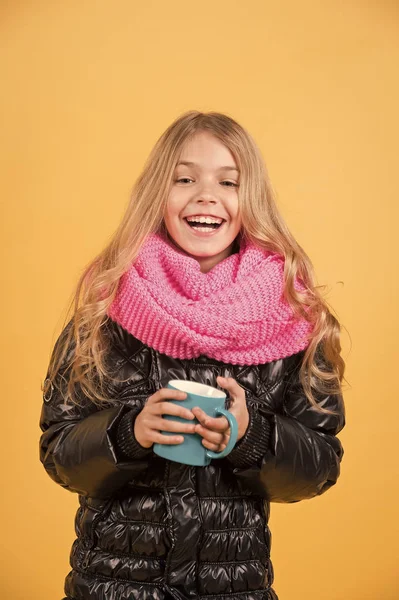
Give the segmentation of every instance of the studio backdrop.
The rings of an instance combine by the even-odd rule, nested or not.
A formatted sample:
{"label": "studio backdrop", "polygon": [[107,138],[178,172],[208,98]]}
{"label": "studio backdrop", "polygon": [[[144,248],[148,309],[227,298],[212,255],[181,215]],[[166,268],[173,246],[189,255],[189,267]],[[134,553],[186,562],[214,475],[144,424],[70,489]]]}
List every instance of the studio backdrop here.
{"label": "studio backdrop", "polygon": [[190,109],[226,112],[250,131],[263,153],[283,217],[314,263],[320,285],[326,285],[326,298],[345,327],[342,333],[343,356],[347,363],[345,394],[348,424],[340,436],[345,449],[341,476],[336,486],[321,497],[291,505],[273,504],[270,524],[276,590],[281,600],[393,600],[399,597],[397,576],[398,552],[398,348],[398,116],[399,10],[396,1],[337,0],[333,2],[249,0],[185,2],[181,0],[137,2],[133,0],[3,1],[0,6],[1,137],[2,263],[2,341],[1,598],[13,600],[61,600],[74,532],[73,521],[79,498],[51,481],[39,461],[39,419],[42,401],[40,390],[55,339],[60,332],[71,295],[84,266],[104,247],[122,217],[134,182],[157,138],[178,115]]}

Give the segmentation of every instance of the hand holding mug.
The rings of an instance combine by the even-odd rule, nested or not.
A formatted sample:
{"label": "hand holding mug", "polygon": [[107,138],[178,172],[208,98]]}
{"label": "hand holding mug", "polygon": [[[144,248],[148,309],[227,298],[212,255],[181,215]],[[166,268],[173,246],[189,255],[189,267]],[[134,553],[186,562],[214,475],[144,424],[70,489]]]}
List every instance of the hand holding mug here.
{"label": "hand holding mug", "polygon": [[[212,423],[216,421],[227,422],[229,427],[229,438],[222,451],[215,452],[204,446],[202,436],[196,433],[195,428],[200,423],[196,420],[188,425],[189,429],[184,429],[183,436],[184,440],[182,444],[178,442],[173,445],[167,445],[161,441],[160,443],[156,442],[153,449],[154,453],[163,458],[173,461],[194,466],[208,466],[212,460],[224,458],[232,451],[237,440],[238,427],[234,414],[224,408],[226,396],[224,392],[208,385],[188,380],[171,380],[168,384],[169,391],[174,393],[168,403],[173,404],[180,409],[185,408],[194,418],[194,408],[197,407],[202,418],[210,418]],[[172,432],[181,431],[185,422],[187,427],[186,417],[182,414],[178,415],[169,413],[165,415],[164,421],[174,422],[173,430],[169,427],[163,427],[160,439],[169,436],[175,437]],[[183,402],[181,396],[176,396],[176,390],[186,392],[187,398]],[[152,440],[155,432],[151,436]],[[182,402],[181,406],[177,405]]]}
{"label": "hand holding mug", "polygon": [[[200,423],[195,426],[195,432],[203,437],[202,444],[208,449],[214,451],[221,451],[225,449],[230,437],[229,423],[225,417],[213,418],[209,416],[199,407],[193,407],[192,412],[196,418]],[[244,389],[232,378],[217,377],[217,384],[228,392],[231,400],[231,405],[229,411],[235,416],[238,426],[238,434],[237,441],[243,437],[247,429],[249,421],[249,417]]]}
{"label": "hand holding mug", "polygon": [[173,404],[170,400],[184,401],[188,395],[185,392],[174,389],[162,388],[149,397],[144,407],[135,419],[134,430],[135,438],[140,445],[145,448],[149,448],[155,443],[169,445],[181,444],[184,440],[183,435],[164,435],[160,432],[164,431],[176,433],[194,433],[196,424],[164,419],[162,415],[169,415],[182,418],[189,421],[194,419],[194,415],[189,409]]}

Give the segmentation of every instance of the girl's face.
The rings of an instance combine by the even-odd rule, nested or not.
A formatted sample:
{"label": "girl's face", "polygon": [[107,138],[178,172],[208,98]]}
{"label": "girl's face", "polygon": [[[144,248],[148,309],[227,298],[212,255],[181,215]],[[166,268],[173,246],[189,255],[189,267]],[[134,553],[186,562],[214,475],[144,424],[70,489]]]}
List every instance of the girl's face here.
{"label": "girl's face", "polygon": [[174,174],[172,186],[168,198],[164,220],[168,233],[178,247],[199,261],[202,272],[206,272],[232,253],[234,241],[240,231],[241,221],[238,212],[238,197],[239,171],[235,160],[229,149],[209,132],[198,132],[184,145]]}

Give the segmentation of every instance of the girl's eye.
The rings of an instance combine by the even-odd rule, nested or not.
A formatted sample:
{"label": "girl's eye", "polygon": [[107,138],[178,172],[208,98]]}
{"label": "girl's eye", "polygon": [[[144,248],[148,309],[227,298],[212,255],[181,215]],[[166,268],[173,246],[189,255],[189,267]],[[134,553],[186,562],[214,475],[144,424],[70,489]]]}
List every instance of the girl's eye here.
{"label": "girl's eye", "polygon": [[[236,182],[228,181],[224,181],[220,183],[230,184],[226,187],[232,187],[230,186],[238,187],[238,184],[234,183]],[[192,181],[191,179],[186,177],[187,178],[181,178],[176,180],[176,183],[180,183],[186,181]]]}
{"label": "girl's eye", "polygon": [[230,186],[238,187],[238,184],[234,182],[229,181],[225,181],[221,183],[225,183],[230,184]]}

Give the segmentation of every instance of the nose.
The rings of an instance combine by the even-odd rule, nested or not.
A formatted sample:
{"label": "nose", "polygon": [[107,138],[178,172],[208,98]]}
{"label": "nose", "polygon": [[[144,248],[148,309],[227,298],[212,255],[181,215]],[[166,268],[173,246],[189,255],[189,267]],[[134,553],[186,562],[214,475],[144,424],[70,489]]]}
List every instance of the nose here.
{"label": "nose", "polygon": [[203,194],[198,198],[196,199],[196,203],[201,204],[207,205],[208,204],[216,204],[217,200],[211,195],[209,194],[207,195]]}
{"label": "nose", "polygon": [[210,186],[203,186],[201,190],[199,191],[197,196],[196,198],[196,202],[202,204],[215,204],[217,201],[216,195],[211,190]]}

